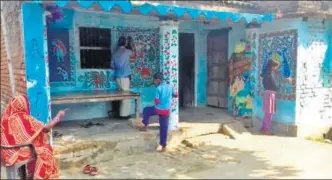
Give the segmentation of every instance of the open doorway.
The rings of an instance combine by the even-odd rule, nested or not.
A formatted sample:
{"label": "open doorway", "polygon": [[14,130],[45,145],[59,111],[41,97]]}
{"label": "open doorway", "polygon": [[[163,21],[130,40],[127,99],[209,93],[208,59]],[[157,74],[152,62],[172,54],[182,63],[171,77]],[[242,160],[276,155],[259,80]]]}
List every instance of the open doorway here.
{"label": "open doorway", "polygon": [[195,37],[193,33],[180,33],[179,36],[179,94],[180,92],[179,101],[179,107],[182,108],[193,107],[195,103],[195,97],[194,93],[195,87]]}

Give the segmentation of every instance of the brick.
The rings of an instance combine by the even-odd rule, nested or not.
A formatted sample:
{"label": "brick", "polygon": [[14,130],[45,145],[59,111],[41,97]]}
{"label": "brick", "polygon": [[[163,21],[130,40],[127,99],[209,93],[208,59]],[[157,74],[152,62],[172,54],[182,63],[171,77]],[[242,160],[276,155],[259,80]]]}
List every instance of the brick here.
{"label": "brick", "polygon": [[1,84],[1,112],[3,111],[11,96],[10,80],[9,75],[8,66],[7,55],[6,50],[5,43],[3,35],[3,31],[1,31],[1,70],[0,74]]}
{"label": "brick", "polygon": [[[1,24],[1,82],[2,106],[5,106],[12,95],[11,92],[11,87],[9,74],[6,48],[10,49],[14,78],[16,80],[24,76],[25,76],[24,54],[23,49],[24,49],[22,36],[21,17],[21,6],[24,1],[15,1],[11,2],[2,2],[2,12],[6,18]],[[26,94],[26,85],[25,80],[22,82],[14,82],[15,87],[19,93]],[[3,34],[3,23],[5,23],[7,32],[8,47],[5,47],[6,43]],[[3,107],[0,108],[3,110]]]}

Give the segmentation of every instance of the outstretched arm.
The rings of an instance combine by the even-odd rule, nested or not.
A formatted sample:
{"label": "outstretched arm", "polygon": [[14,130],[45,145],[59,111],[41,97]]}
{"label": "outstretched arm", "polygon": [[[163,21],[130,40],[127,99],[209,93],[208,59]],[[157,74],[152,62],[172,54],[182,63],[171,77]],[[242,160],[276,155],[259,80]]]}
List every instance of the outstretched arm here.
{"label": "outstretched arm", "polygon": [[59,111],[55,118],[49,123],[44,127],[43,132],[47,133],[57,124],[58,124],[65,114],[68,109],[63,110]]}

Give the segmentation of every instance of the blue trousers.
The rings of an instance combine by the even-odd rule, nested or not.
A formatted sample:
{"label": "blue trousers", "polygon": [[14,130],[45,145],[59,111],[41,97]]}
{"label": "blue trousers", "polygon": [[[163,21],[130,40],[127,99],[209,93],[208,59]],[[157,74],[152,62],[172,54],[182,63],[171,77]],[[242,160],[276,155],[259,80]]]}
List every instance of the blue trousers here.
{"label": "blue trousers", "polygon": [[[169,116],[167,116],[159,115],[159,122],[160,140],[160,144],[162,147],[166,147],[167,143],[168,130]],[[142,121],[145,126],[148,126],[149,124],[149,120],[151,116],[157,115],[156,108],[152,106],[153,107],[145,107],[143,110],[143,121]]]}

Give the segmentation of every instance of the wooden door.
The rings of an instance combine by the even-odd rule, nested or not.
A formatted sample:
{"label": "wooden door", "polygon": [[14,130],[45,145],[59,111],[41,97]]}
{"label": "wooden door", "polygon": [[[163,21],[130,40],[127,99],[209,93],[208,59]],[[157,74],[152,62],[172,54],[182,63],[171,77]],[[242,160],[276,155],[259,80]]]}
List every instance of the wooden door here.
{"label": "wooden door", "polygon": [[228,79],[228,33],[229,29],[223,29],[219,30],[214,30],[209,32],[207,40],[207,75],[208,73],[207,82],[207,105],[220,108],[227,108],[228,102],[228,84],[229,86]]}

